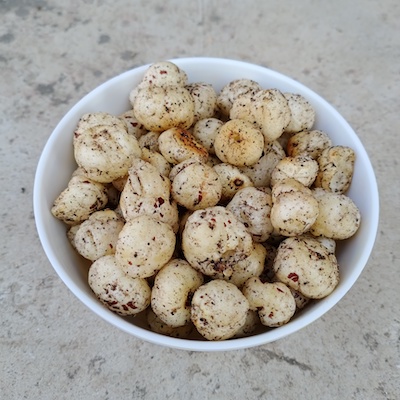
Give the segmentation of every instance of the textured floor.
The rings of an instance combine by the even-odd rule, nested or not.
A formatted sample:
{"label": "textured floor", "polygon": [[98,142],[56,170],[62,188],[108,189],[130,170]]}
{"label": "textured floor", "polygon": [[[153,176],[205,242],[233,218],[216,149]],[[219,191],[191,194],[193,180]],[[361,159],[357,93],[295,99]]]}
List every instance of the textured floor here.
{"label": "textured floor", "polygon": [[[1,189],[0,338],[0,398],[5,399],[212,399],[400,399],[400,340],[399,181],[400,39],[399,32],[400,4],[397,0],[313,1],[198,1],[58,0],[48,1],[2,0],[0,4],[0,136]],[[42,149],[53,128],[76,101],[105,80],[135,66],[163,59],[189,56],[211,56],[239,59],[270,67],[301,81],[331,102],[355,129],[370,155],[378,180],[381,204],[381,223],[375,249],[360,279],[342,301],[321,319],[297,333],[277,342],[252,349],[223,353],[196,353],[167,349],[143,342],[115,329],[94,315],[71,294],[55,273],[44,254],[37,237],[32,208],[32,192],[35,169]]]}

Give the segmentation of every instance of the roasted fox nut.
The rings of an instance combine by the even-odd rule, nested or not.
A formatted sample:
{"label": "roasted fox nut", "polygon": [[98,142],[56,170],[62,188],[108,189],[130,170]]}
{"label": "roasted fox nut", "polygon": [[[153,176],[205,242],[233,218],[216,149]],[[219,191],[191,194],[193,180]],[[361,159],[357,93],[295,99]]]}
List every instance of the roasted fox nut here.
{"label": "roasted fox nut", "polygon": [[313,225],[311,226],[310,231],[314,236],[324,236],[324,237],[336,240],[342,240],[347,239],[354,235],[359,228],[361,221],[361,216],[360,211],[352,199],[344,194],[334,193],[325,190],[321,188],[317,188],[313,190],[313,195],[318,203],[319,213]]}
{"label": "roasted fox nut", "polygon": [[75,133],[73,144],[74,144],[74,154],[77,164],[84,169],[86,175],[97,182],[108,183],[127,174],[129,168],[133,160],[141,156],[141,150],[138,141],[135,136],[129,134],[124,123],[124,126],[116,125],[97,125],[83,130],[79,135]]}
{"label": "roasted fox nut", "polygon": [[252,277],[246,281],[242,289],[243,293],[249,302],[250,309],[258,312],[262,324],[269,327],[277,327],[289,322],[296,310],[296,303],[293,295],[288,286],[281,282],[275,282],[271,283],[267,282],[263,283],[258,277]]}
{"label": "roasted fox nut", "polygon": [[191,298],[196,289],[203,284],[204,279],[202,274],[191,267],[189,263],[182,259],[173,259],[164,266],[158,273],[155,278],[151,296],[151,306],[155,314],[166,324],[171,327],[180,327],[189,324],[191,311]]}
{"label": "roasted fox nut", "polygon": [[239,289],[233,284],[223,280],[215,279],[199,287],[195,292],[192,299],[191,316],[191,320],[200,334],[208,340],[223,340],[231,338],[245,324],[249,309],[249,302]]}
{"label": "roasted fox nut", "polygon": [[238,119],[232,119],[224,124],[219,130],[215,138],[214,145],[215,154],[223,162],[240,167],[243,166],[250,166],[256,163],[262,156],[264,145],[264,137],[260,130],[253,126],[250,122]]}
{"label": "roasted fox nut", "polygon": [[185,129],[175,127],[162,132],[158,139],[159,146],[159,150],[166,160],[172,164],[177,164],[191,158],[196,158],[203,162],[207,161],[208,153],[205,147],[199,143],[191,133]]}
{"label": "roasted fox nut", "polygon": [[339,270],[336,257],[322,244],[318,240],[308,236],[299,236],[285,239],[278,247],[273,267],[277,279],[308,298],[313,299],[320,299],[326,297],[335,289],[339,282]]}
{"label": "roasted fox nut", "polygon": [[102,183],[96,182],[82,175],[75,175],[70,180],[66,189],[64,189],[56,199],[51,209],[53,216],[61,220],[68,225],[76,225],[89,218],[91,214],[106,207],[108,201],[107,190],[106,186]]}
{"label": "roasted fox nut", "polygon": [[123,316],[135,315],[146,309],[149,306],[151,297],[151,290],[146,280],[142,278],[134,278],[127,275],[120,267],[116,261],[114,255],[108,255],[100,258],[93,263],[90,267],[88,275],[88,281],[89,285],[98,299],[111,310]]}
{"label": "roasted fox nut", "polygon": [[220,200],[222,192],[222,185],[216,171],[211,167],[195,159],[189,159],[173,167],[170,175],[172,182],[171,195],[176,202],[187,209],[192,210],[202,209],[216,205]]}
{"label": "roasted fox nut", "polygon": [[253,243],[251,235],[247,230],[243,223],[238,220],[232,212],[221,206],[216,206],[194,211],[187,219],[182,235],[182,247],[183,253],[187,261],[196,269],[208,276],[215,277],[222,273],[227,278],[232,275],[235,264],[239,261],[247,257],[253,250]]}
{"label": "roasted fox nut", "polygon": [[147,130],[157,132],[162,132],[168,129],[175,127],[189,128],[194,122],[195,111],[193,99],[189,91],[184,86],[161,86],[147,85],[139,87],[133,102],[134,116]]}
{"label": "roasted fox nut", "polygon": [[175,249],[176,238],[173,230],[169,224],[154,219],[146,215],[143,215],[126,222],[118,237],[115,256],[117,264],[128,276],[135,278],[146,278],[154,276],[171,258]]}

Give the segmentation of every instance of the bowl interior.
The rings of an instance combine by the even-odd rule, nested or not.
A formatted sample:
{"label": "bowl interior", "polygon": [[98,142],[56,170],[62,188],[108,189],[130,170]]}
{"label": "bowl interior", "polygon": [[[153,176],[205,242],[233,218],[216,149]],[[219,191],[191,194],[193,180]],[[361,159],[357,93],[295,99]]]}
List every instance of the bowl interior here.
{"label": "bowl interior", "polygon": [[171,347],[192,350],[211,351],[237,349],[255,346],[276,340],[296,331],[314,321],[335,305],[347,292],[355,282],[365,266],[371,253],[376,237],[379,215],[378,191],[375,176],[368,156],[358,137],[349,125],[335,109],[317,94],[298,82],[281,74],[263,67],[239,61],[210,58],[189,58],[171,60],[187,72],[190,82],[210,82],[218,92],[229,81],[240,78],[252,79],[258,82],[265,88],[276,88],[282,91],[303,94],[315,108],[317,116],[315,128],[326,132],[335,144],[347,145],[356,151],[356,160],[353,181],[348,194],[355,202],[361,211],[362,223],[356,235],[338,246],[338,259],[340,267],[341,279],[339,285],[331,295],[324,299],[314,303],[301,312],[288,324],[247,338],[235,339],[219,342],[209,342],[197,337],[193,339],[177,339],[150,332],[141,317],[123,318],[113,313],[100,304],[93,295],[87,283],[88,264],[72,249],[66,237],[66,226],[52,216],[50,210],[55,199],[66,186],[76,166],[73,156],[72,138],[74,129],[79,119],[84,113],[102,111],[117,115],[130,108],[128,97],[130,92],[140,81],[147,66],[143,66],[124,73],[106,82],[88,94],[73,107],[59,123],[46,143],[37,168],[34,186],[34,211],[38,233],[45,252],[54,269],[70,290],[89,308],[108,322],[125,331],[147,341]]}

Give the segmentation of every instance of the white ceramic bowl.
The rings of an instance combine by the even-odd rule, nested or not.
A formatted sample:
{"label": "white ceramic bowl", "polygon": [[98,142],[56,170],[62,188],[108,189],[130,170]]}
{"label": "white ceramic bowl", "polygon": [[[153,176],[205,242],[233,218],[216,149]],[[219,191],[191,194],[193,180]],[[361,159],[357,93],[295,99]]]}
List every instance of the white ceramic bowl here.
{"label": "white ceramic bowl", "polygon": [[364,268],[372,251],[376,236],[379,217],[379,204],[378,191],[374,172],[367,154],[356,133],[336,110],[317,94],[301,84],[281,74],[263,67],[239,61],[213,58],[187,58],[172,60],[187,73],[190,82],[202,81],[212,84],[217,91],[230,81],[240,78],[248,78],[256,81],[266,88],[277,88],[283,91],[299,93],[306,97],[316,110],[317,117],[315,127],[328,133],[334,144],[346,145],[354,149],[357,157],[352,185],[348,193],[360,209],[362,216],[361,227],[354,237],[340,244],[338,250],[341,278],[339,285],[330,296],[314,303],[297,315],[286,325],[250,337],[214,342],[196,339],[180,339],[168,337],[149,331],[143,319],[139,318],[123,318],[105,308],[93,295],[87,283],[87,267],[67,242],[65,225],[53,217],[50,211],[54,200],[66,186],[71,175],[76,166],[73,155],[72,136],[75,126],[83,113],[102,111],[118,115],[130,107],[128,97],[130,90],[138,84],[147,66],[139,67],[124,73],[102,84],[79,101],[63,118],[52,133],[43,151],[37,168],[34,186],[34,210],[38,233],[45,252],[52,266],[69,289],[88,307],[99,316],[123,331],[150,342],[170,347],[198,351],[218,351],[247,348],[275,341],[295,332],[316,320],[328,311],[345,295],[355,282]]}

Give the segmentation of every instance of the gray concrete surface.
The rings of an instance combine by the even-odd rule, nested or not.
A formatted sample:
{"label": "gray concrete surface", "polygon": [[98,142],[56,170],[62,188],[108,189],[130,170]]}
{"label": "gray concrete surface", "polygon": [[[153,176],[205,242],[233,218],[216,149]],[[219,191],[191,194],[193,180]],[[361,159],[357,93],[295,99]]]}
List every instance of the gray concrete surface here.
{"label": "gray concrete surface", "polygon": [[[356,399],[400,399],[400,341],[399,184],[400,4],[397,0],[279,1],[199,1],[57,0],[1,0],[0,5],[0,155],[1,171],[0,354],[0,399]],[[331,102],[356,130],[370,155],[379,182],[381,205],[381,222],[375,249],[359,281],[339,304],[316,323],[283,340],[256,348],[225,353],[194,353],[163,348],[137,340],[107,324],[94,315],[73,296],[56,275],[46,258],[37,237],[32,207],[33,178],[40,153],[53,128],[74,103],[89,91],[109,78],[135,66],[168,58],[188,56],[212,56],[239,59],[267,66],[301,81]]]}

